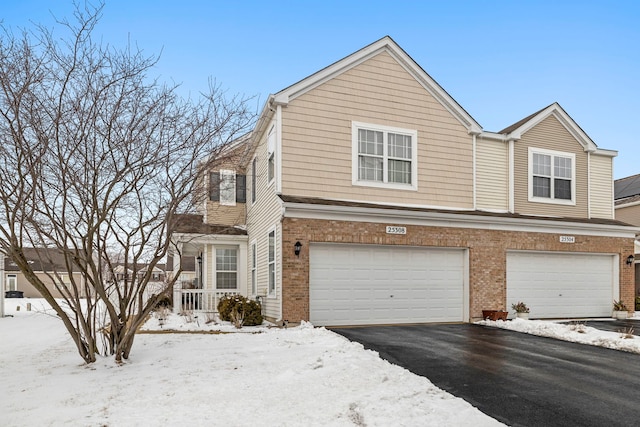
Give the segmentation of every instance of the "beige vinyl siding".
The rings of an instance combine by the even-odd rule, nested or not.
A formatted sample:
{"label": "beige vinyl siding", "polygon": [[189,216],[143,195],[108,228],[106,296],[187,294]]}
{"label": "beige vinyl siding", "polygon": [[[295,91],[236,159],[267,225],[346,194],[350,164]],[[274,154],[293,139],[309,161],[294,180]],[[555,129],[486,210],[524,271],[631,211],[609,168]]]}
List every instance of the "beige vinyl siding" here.
{"label": "beige vinyl siding", "polygon": [[[515,142],[514,155],[514,193],[515,212],[519,214],[563,217],[588,218],[588,156],[581,145],[552,114],[521,136],[521,140]],[[575,153],[575,173],[576,185],[575,206],[550,203],[528,202],[528,182],[529,178],[528,153],[528,147],[571,153]]]}
{"label": "beige vinyl siding", "polygon": [[640,204],[626,207],[619,207],[615,209],[615,219],[636,226],[640,226]]}
{"label": "beige vinyl siding", "polygon": [[[472,183],[472,138],[464,127],[402,67],[385,51],[291,101],[282,111],[282,194],[373,202],[473,208]],[[418,155],[418,191],[376,188],[352,184],[352,121],[417,131]]]}
{"label": "beige vinyl siding", "polygon": [[476,200],[478,209],[504,211],[508,211],[509,207],[509,158],[508,143],[503,141],[497,141],[478,138],[476,146],[476,192],[477,190]]}
{"label": "beige vinyl siding", "polygon": [[590,186],[590,190],[591,218],[600,218],[611,219],[614,217],[613,210],[613,172],[612,174],[613,161],[613,157],[591,154],[590,165],[591,169]]}
{"label": "beige vinyl siding", "polygon": [[[4,270],[5,275],[4,278],[6,287],[6,277],[9,275],[15,275],[17,282],[17,290],[23,292],[25,298],[40,298],[41,296],[40,292],[29,282],[22,272],[18,271]],[[35,275],[43,282],[54,298],[62,298],[62,294],[55,285],[56,281],[53,271],[48,274],[44,272],[35,272]],[[79,292],[80,296],[85,296],[84,281],[81,273],[74,273],[73,276]]]}
{"label": "beige vinyl siding", "polygon": [[205,222],[209,224],[216,224],[233,226],[236,225],[245,225],[245,203],[238,203],[234,206],[219,205],[221,203],[208,200],[206,208],[207,213]]}
{"label": "beige vinyl siding", "polygon": [[[255,153],[257,170],[257,198],[255,203],[251,204],[251,167],[247,171],[247,229],[251,242],[255,239],[257,246],[257,279],[258,295],[263,297],[265,315],[277,321],[281,316],[281,255],[281,235],[280,218],[282,210],[282,203],[280,198],[275,194],[275,182],[268,183],[267,134],[272,125],[269,125],[258,146]],[[276,226],[276,297],[268,297],[268,233]],[[250,251],[247,266],[247,278],[251,277]]]}

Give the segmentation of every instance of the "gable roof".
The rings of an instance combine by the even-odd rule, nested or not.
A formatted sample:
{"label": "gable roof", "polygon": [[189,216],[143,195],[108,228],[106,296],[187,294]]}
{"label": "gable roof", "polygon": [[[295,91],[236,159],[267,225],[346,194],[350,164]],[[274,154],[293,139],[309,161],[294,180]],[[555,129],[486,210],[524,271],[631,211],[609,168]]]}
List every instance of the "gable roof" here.
{"label": "gable roof", "polygon": [[549,117],[554,116],[576,140],[583,148],[585,152],[592,152],[613,157],[617,155],[617,151],[599,149],[595,143],[586,133],[556,101],[554,103],[532,114],[504,129],[497,133],[506,135],[506,139],[512,139],[516,140],[520,139],[522,135]]}
{"label": "gable roof", "polygon": [[224,235],[246,235],[248,231],[234,226],[204,223],[203,219],[203,215],[195,214],[177,214],[175,217],[176,224],[174,233],[179,234],[198,234],[207,235],[211,234]]}
{"label": "gable roof", "polygon": [[632,198],[637,199],[640,194],[640,174],[635,175],[619,179],[614,181],[614,200],[618,201],[624,199]]}
{"label": "gable roof", "polygon": [[380,53],[385,52],[392,56],[410,75],[463,125],[467,128],[470,133],[480,133],[482,129],[480,125],[426,72],[389,36],[385,36],[377,41],[301,80],[271,96],[273,103],[283,105],[341,74],[355,67]]}
{"label": "gable roof", "polygon": [[[61,250],[57,249],[37,248],[28,248],[26,247],[22,249],[27,262],[32,265],[33,272],[51,272],[55,270],[65,271],[66,269],[64,254]],[[5,271],[10,272],[19,271],[19,267],[9,256],[5,256]]]}

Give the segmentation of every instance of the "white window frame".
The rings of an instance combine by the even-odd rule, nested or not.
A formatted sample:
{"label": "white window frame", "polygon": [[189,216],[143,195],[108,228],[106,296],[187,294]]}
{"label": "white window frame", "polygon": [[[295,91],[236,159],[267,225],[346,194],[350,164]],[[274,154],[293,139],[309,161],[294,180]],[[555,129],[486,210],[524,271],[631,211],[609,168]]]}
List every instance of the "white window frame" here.
{"label": "white window frame", "polygon": [[[367,123],[352,121],[352,185],[415,191],[418,191],[418,154],[418,137],[417,130],[407,129]],[[358,132],[360,129],[383,132],[383,181],[371,181],[359,179],[359,155]],[[400,183],[388,182],[388,164],[390,159],[388,153],[388,146],[387,142],[389,133],[411,136],[411,184],[406,184]]]}
{"label": "white window frame", "polygon": [[[267,237],[267,273],[268,277],[267,284],[267,293],[269,297],[274,298],[277,296],[277,232],[275,227],[269,230]],[[273,260],[269,259],[271,258],[270,254],[271,246],[269,240],[272,233],[273,233]],[[273,274],[271,269],[271,265],[273,265]]]}
{"label": "white window frame", "polygon": [[[236,206],[236,175],[235,171],[231,170],[220,170],[219,195],[219,201],[220,205],[229,206]],[[229,182],[229,188],[223,189],[223,187],[228,180]],[[229,196],[228,199],[222,196]]]}
{"label": "white window frame", "polygon": [[251,203],[252,205],[256,203],[257,201],[257,179],[258,175],[257,171],[258,159],[257,157],[254,157],[252,161],[251,182]]}
{"label": "white window frame", "polygon": [[267,169],[268,185],[271,185],[275,181],[276,171],[276,144],[277,142],[275,124],[270,130],[267,139]]}
{"label": "white window frame", "polygon": [[[18,283],[16,274],[7,274],[6,277],[6,291],[17,291],[17,287]],[[12,285],[13,282],[13,287]]]}
{"label": "white window frame", "polygon": [[[528,147],[528,198],[529,202],[565,205],[576,206],[576,157],[575,153],[571,153],[531,147]],[[533,162],[534,154],[551,156],[551,170],[550,197],[544,197],[534,196],[533,189],[534,174],[533,173]],[[555,157],[571,158],[571,199],[556,199],[554,186],[555,180],[554,171]],[[563,180],[568,178],[559,178]]]}
{"label": "white window frame", "polygon": [[[215,279],[215,289],[218,291],[239,291],[240,289],[239,283],[240,277],[239,271],[240,263],[240,251],[238,246],[219,245],[221,246],[215,246],[213,253],[213,276]],[[236,268],[234,271],[230,270],[218,270],[217,259],[217,254],[218,250],[230,250],[228,249],[235,250],[236,254]],[[218,278],[217,273],[224,273],[235,272],[236,276],[236,284],[235,288],[220,288],[218,282]]]}
{"label": "white window frame", "polygon": [[258,272],[258,263],[257,258],[258,254],[257,249],[257,241],[253,240],[250,245],[250,259],[251,265],[250,269],[251,277],[251,292],[254,297],[258,294],[257,274]]}

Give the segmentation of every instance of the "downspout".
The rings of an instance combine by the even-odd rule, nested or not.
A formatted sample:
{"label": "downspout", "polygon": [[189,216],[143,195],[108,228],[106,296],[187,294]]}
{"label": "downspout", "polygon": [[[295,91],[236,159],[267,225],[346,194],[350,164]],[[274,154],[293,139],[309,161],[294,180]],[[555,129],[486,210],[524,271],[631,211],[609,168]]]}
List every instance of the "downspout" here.
{"label": "downspout", "polygon": [[[588,179],[587,186],[587,200],[588,214],[588,218],[591,219],[591,193],[592,189],[591,184],[591,175],[592,171],[591,166],[591,152],[587,152],[587,167],[588,171],[587,178]],[[573,182],[575,182],[576,178],[577,177],[573,177]]]}
{"label": "downspout", "polygon": [[508,194],[509,200],[509,213],[515,213],[515,207],[514,196],[515,192],[514,187],[514,178],[515,180],[514,173],[514,148],[515,140],[510,138],[508,142],[509,170],[509,196]]}
{"label": "downspout", "polygon": [[477,134],[472,132],[472,167],[473,181],[472,185],[473,197],[473,211],[477,210],[477,151]]}

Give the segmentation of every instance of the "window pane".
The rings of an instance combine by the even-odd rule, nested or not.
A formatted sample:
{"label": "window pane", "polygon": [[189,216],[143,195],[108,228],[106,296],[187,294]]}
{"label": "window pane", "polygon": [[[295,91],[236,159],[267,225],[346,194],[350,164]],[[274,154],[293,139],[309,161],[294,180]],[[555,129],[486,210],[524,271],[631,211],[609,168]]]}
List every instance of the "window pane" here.
{"label": "window pane", "polygon": [[275,259],[275,231],[273,231],[269,233],[268,241],[269,249],[268,257],[269,262],[273,262]]}
{"label": "window pane", "polygon": [[403,135],[390,133],[388,135],[388,156],[391,157],[410,159],[411,157],[411,137],[407,135]]}
{"label": "window pane", "polygon": [[571,200],[571,180],[556,179],[554,183],[554,197],[557,199]]}
{"label": "window pane", "polygon": [[551,182],[550,178],[542,177],[533,177],[533,197],[545,197],[550,198],[550,182]]}
{"label": "window pane", "polygon": [[369,130],[363,129],[358,129],[358,138],[359,154],[383,155],[383,132]]}
{"label": "window pane", "polygon": [[235,204],[236,195],[235,194],[236,186],[235,173],[232,171],[220,171],[220,204]]}
{"label": "window pane", "polygon": [[572,159],[564,157],[554,157],[554,176],[560,178],[572,178]]}
{"label": "window pane", "polygon": [[233,272],[216,272],[216,283],[218,289],[237,289],[237,273]]}
{"label": "window pane", "polygon": [[256,171],[257,165],[257,158],[254,158],[252,164],[251,188],[252,194],[252,202],[256,202],[256,196],[257,176],[257,169]]}
{"label": "window pane", "polygon": [[533,174],[547,176],[551,176],[551,156],[534,153],[533,156]]}
{"label": "window pane", "polygon": [[216,249],[216,270],[231,271],[235,271],[237,268],[237,251],[234,249]]}
{"label": "window pane", "polygon": [[406,161],[394,160],[389,160],[388,167],[388,182],[411,184],[411,162]]}
{"label": "window pane", "polygon": [[274,179],[275,173],[275,156],[273,153],[269,155],[268,162],[268,181],[270,182]]}
{"label": "window pane", "polygon": [[378,181],[383,181],[383,159],[374,157],[363,156],[359,156],[359,180]]}
{"label": "window pane", "polygon": [[269,266],[269,292],[272,293],[275,291],[275,263],[270,263]]}

